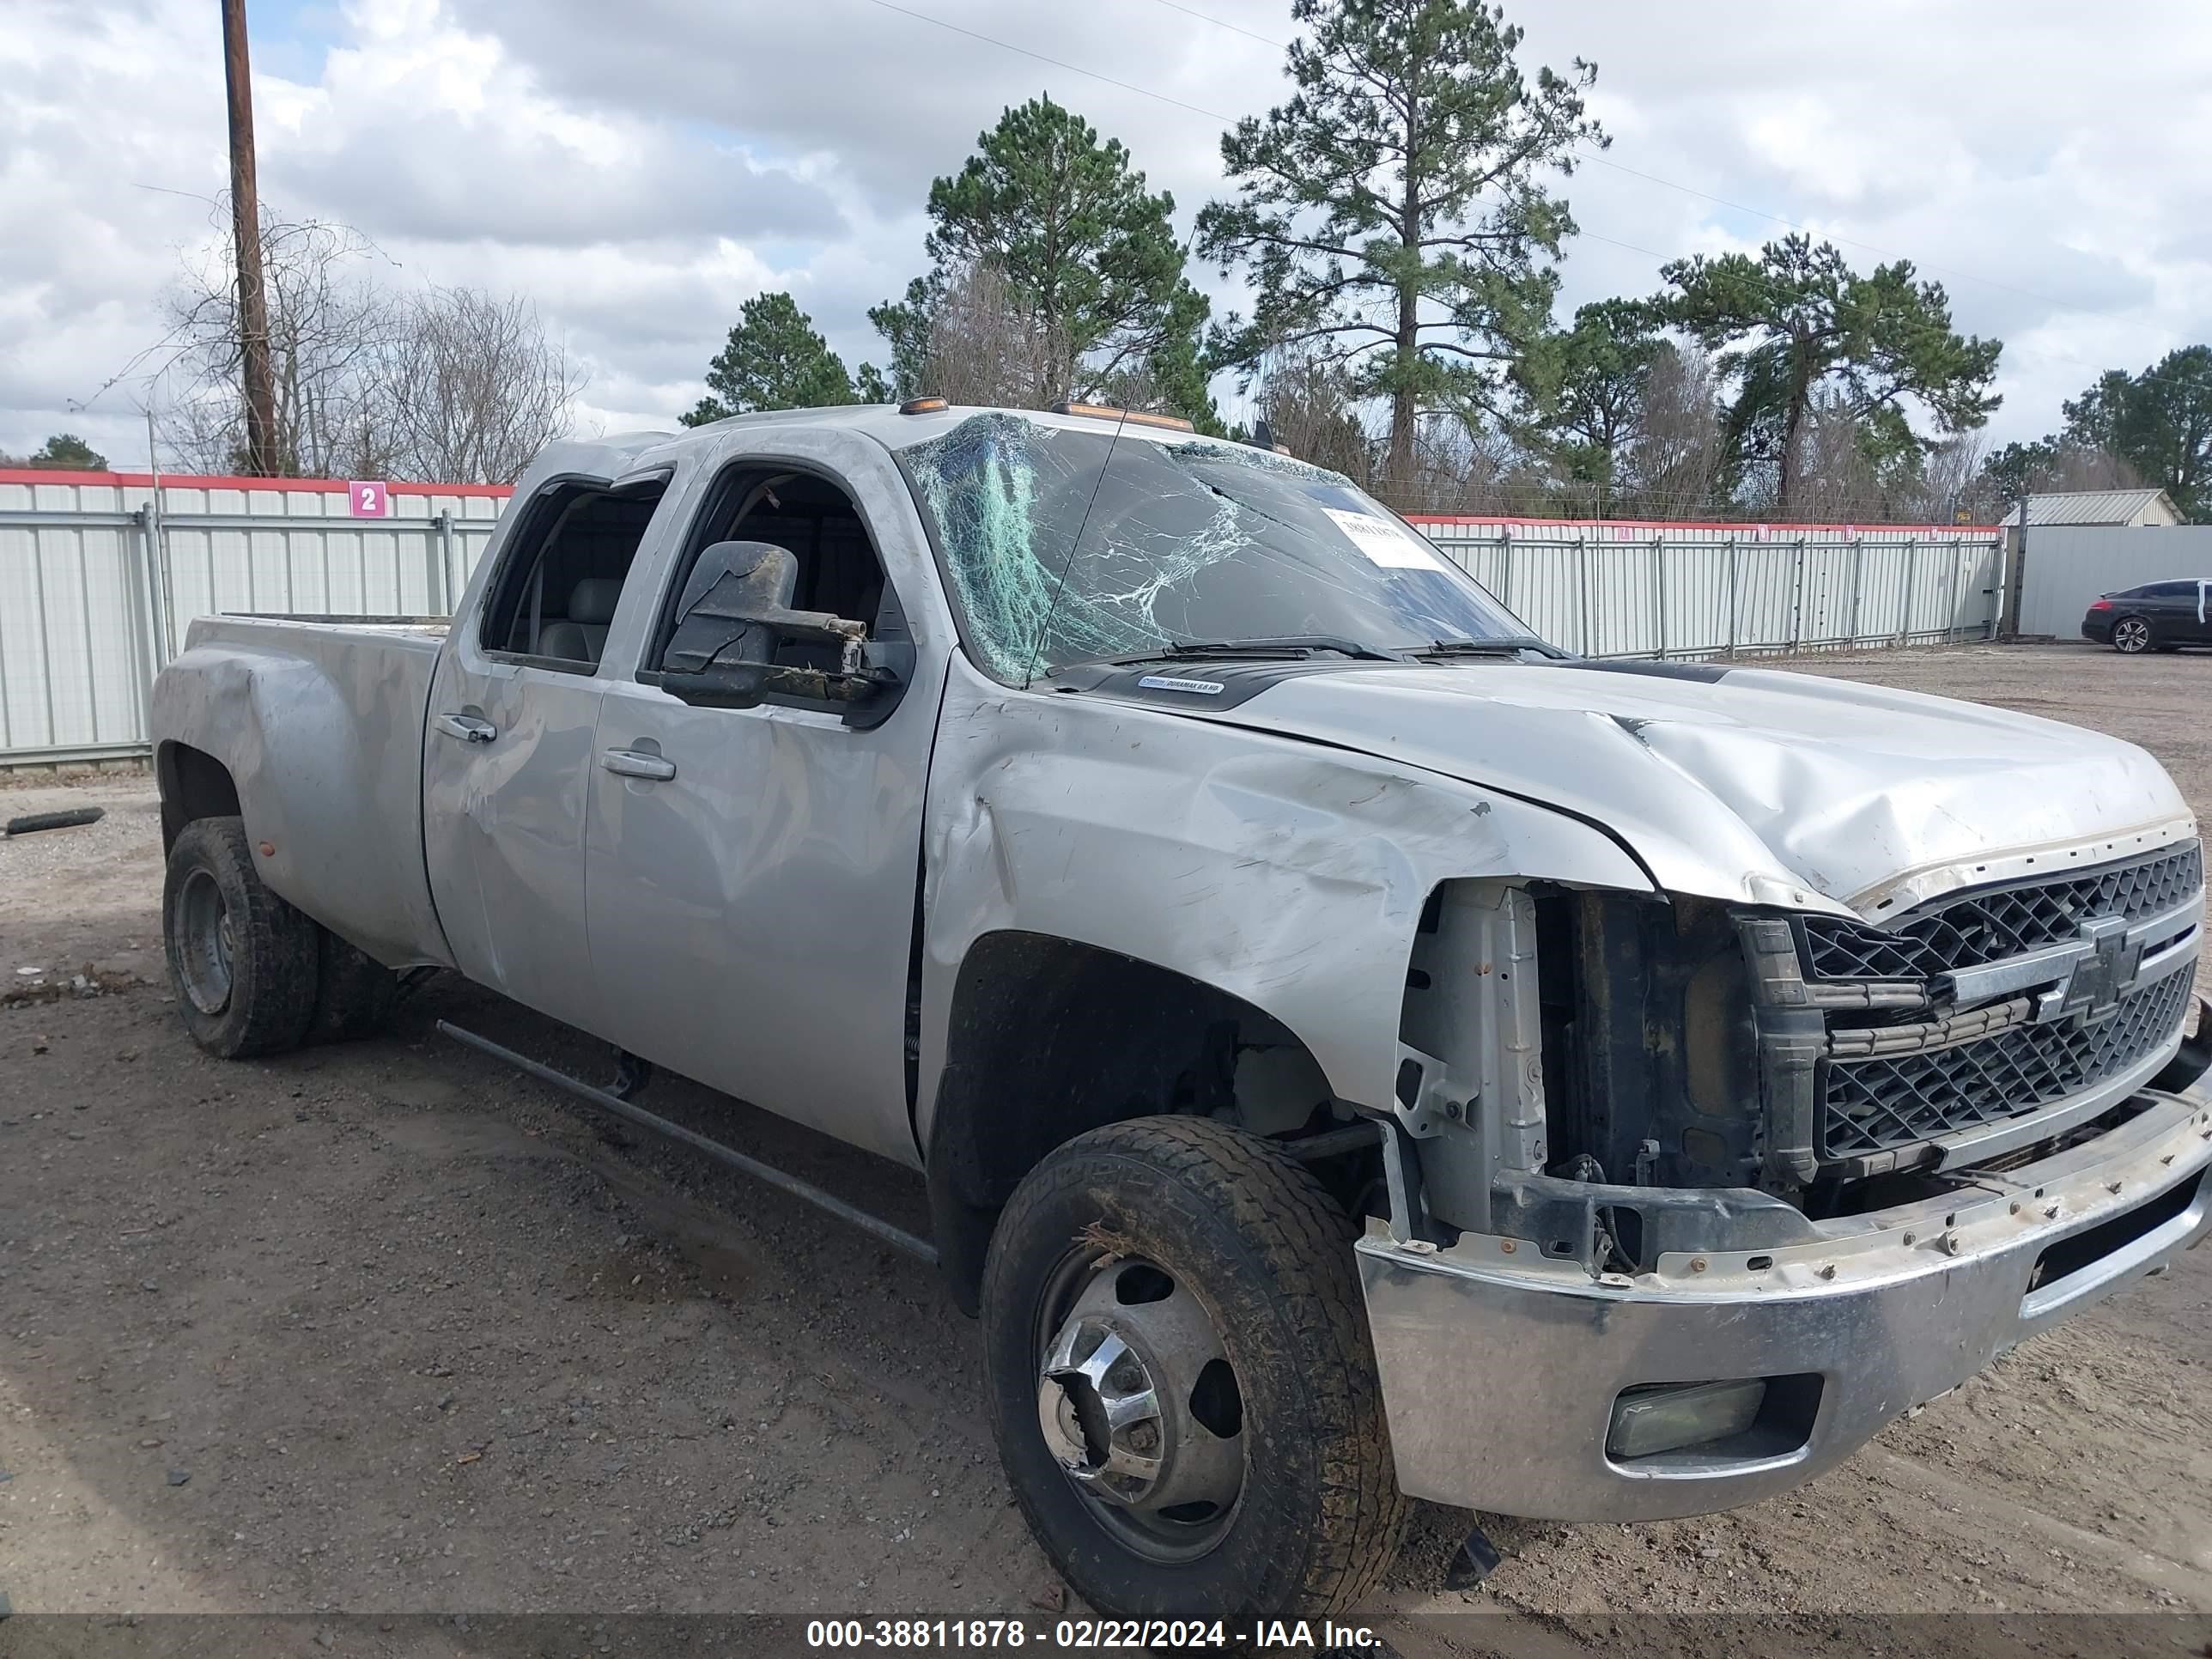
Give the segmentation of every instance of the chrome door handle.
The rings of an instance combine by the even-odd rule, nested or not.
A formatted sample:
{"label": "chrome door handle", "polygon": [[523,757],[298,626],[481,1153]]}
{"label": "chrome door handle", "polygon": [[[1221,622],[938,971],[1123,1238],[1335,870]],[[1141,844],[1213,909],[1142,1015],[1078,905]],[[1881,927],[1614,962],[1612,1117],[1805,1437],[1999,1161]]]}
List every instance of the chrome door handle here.
{"label": "chrome door handle", "polygon": [[465,714],[446,712],[434,716],[432,722],[434,728],[442,734],[471,744],[489,744],[497,737],[497,728],[489,721]]}
{"label": "chrome door handle", "polygon": [[601,764],[605,769],[618,775],[649,781],[669,781],[676,775],[677,769],[673,763],[658,756],[625,749],[611,749],[602,753]]}

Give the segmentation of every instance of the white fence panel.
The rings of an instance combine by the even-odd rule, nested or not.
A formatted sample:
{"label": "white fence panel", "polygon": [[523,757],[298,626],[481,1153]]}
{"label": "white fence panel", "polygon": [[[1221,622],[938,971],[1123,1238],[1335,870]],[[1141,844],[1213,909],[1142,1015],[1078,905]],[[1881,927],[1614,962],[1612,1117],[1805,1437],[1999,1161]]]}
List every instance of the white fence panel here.
{"label": "white fence panel", "polygon": [[2030,526],[2025,544],[2018,629],[2022,635],[2077,638],[2088,605],[2101,594],[2165,580],[2212,577],[2212,526]]}
{"label": "white fence panel", "polygon": [[[351,518],[343,484],[173,478],[91,474],[34,477],[20,471],[0,476],[0,765],[145,753],[147,690],[197,617],[224,611],[337,616],[448,615],[490,537],[504,493],[395,486],[387,519]],[[1544,523],[1419,520],[1425,532],[1546,639],[1584,655],[1696,657],[1990,636],[1999,611],[1996,532],[1986,529]]]}
{"label": "white fence panel", "polygon": [[476,489],[392,489],[387,519],[351,519],[342,483],[261,486],[235,480],[165,479],[159,489],[145,476],[58,474],[48,479],[16,471],[0,477],[0,765],[143,754],[147,747],[146,696],[152,680],[198,616],[239,611],[306,615],[440,615],[450,612],[505,503],[505,493]]}
{"label": "white fence panel", "polygon": [[2001,558],[1996,532],[1985,528],[1708,526],[1417,520],[1425,533],[1541,636],[1585,656],[1697,657],[1991,637],[2000,612]]}

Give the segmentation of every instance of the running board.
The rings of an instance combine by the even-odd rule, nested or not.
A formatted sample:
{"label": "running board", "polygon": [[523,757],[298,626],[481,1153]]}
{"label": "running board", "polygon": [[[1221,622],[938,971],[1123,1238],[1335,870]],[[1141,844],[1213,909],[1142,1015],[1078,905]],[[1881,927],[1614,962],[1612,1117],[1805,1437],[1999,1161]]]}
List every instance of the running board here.
{"label": "running board", "polygon": [[821,1188],[586,1082],[535,1060],[483,1036],[441,1019],[436,1024],[439,1032],[567,1092],[610,1115],[677,1142],[839,1218],[877,1239],[933,1267],[939,1263],[939,1252],[933,1244],[851,1205]]}

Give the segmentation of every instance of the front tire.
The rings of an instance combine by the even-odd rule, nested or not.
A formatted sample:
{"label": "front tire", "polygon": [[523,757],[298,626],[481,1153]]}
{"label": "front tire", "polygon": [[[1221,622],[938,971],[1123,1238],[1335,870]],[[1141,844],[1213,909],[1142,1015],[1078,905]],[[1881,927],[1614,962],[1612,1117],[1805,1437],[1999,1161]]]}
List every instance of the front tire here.
{"label": "front tire", "polygon": [[253,865],[241,820],[233,817],[193,819],[179,833],[167,861],[163,898],[164,947],[173,991],[187,1031],[204,1050],[227,1060],[284,1052],[300,1045],[316,1004],[318,957],[316,925],[264,885]]}
{"label": "front tire", "polygon": [[2149,649],[2153,642],[2153,630],[2148,619],[2138,616],[2125,616],[2115,620],[2111,631],[2111,642],[2113,649],[2124,654],[2140,654]]}
{"label": "front tire", "polygon": [[982,1298],[988,1401],[1007,1477],[1034,1534],[1056,1568],[1086,1602],[1115,1617],[1231,1620],[1323,1617],[1346,1611],[1373,1587],[1394,1553],[1403,1521],[1354,1261],[1352,1225],[1309,1171],[1261,1139],[1206,1120],[1154,1117],[1105,1126],[1056,1148],[1023,1182],[998,1222],[986,1267]]}

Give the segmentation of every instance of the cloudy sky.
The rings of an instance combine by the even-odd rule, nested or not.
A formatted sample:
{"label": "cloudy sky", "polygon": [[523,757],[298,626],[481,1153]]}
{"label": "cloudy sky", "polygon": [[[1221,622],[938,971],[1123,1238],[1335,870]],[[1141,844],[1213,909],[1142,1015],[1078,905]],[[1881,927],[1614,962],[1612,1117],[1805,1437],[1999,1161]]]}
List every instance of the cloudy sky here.
{"label": "cloudy sky", "polygon": [[[466,283],[528,295],[590,374],[583,422],[604,429],[666,425],[700,395],[702,369],[745,297],[787,287],[851,362],[884,356],[864,313],[920,271],[925,193],[1008,104],[1047,91],[1127,144],[1154,185],[1172,191],[1181,225],[1223,187],[1218,141],[1225,119],[1278,100],[1289,0],[250,0],[264,202],[289,216],[342,220],[375,240],[389,281]],[[1561,185],[1583,228],[1565,260],[1565,303],[1654,290],[1663,258],[1755,245],[1793,221],[1836,240],[1863,265],[1903,253],[1948,285],[1960,327],[2006,342],[1997,442],[2055,427],[2060,403],[2107,365],[2136,368],[2212,328],[2212,9],[2197,4],[1871,0],[1822,7],[1721,0],[1506,0],[1526,33],[1523,68],[1585,57],[1600,65],[1593,109],[1616,142]],[[161,336],[161,296],[210,233],[211,204],[228,178],[216,0],[0,0],[0,451],[31,448],[63,427],[85,434],[118,465],[143,465],[143,370],[100,389]]]}

